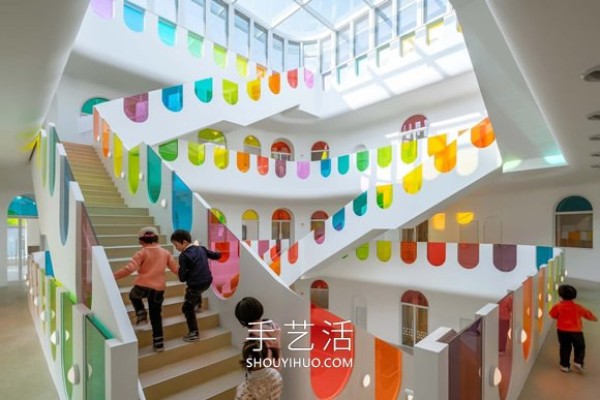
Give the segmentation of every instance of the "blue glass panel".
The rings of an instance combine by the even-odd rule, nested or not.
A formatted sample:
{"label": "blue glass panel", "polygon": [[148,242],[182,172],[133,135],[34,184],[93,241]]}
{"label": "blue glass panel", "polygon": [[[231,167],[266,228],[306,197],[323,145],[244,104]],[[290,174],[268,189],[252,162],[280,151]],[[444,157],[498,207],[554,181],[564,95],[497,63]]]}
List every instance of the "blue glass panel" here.
{"label": "blue glass panel", "polygon": [[162,164],[159,156],[154,152],[150,146],[147,146],[147,177],[148,175],[147,183],[148,197],[152,203],[156,203],[159,197],[161,190],[161,184]]}
{"label": "blue glass panel", "polygon": [[53,265],[51,255],[49,251],[45,251],[45,275],[48,276],[54,276]]}
{"label": "blue glass panel", "polygon": [[190,231],[192,226],[192,192],[178,176],[173,172],[172,193],[172,209],[173,229],[182,229]]}
{"label": "blue glass panel", "polygon": [[553,255],[553,247],[536,246],[536,265],[537,269],[539,269],[541,265],[547,264],[548,260],[552,259]]}
{"label": "blue glass panel", "polygon": [[340,175],[345,175],[349,170],[350,159],[349,155],[345,155],[338,157],[338,171]]}
{"label": "blue glass panel", "polygon": [[67,239],[69,222],[69,185],[73,178],[70,168],[64,157],[61,157],[61,164],[63,173],[63,177],[60,183],[60,204],[59,215],[60,233],[61,243],[64,245]]}
{"label": "blue glass panel", "polygon": [[358,216],[362,216],[366,214],[367,210],[367,192],[363,192],[363,193],[356,197],[353,201],[353,207],[354,213]]}
{"label": "blue glass panel", "polygon": [[340,231],[344,228],[345,222],[345,208],[342,208],[332,216],[332,223],[335,230]]}
{"label": "blue glass panel", "polygon": [[142,32],[144,29],[144,24],[145,10],[130,3],[126,2],[124,4],[124,11],[123,15],[126,26],[133,31],[138,32]]}
{"label": "blue glass panel", "polygon": [[213,82],[212,78],[208,78],[203,80],[195,81],[195,86],[194,90],[197,97],[201,102],[207,103],[211,101],[213,96]]}
{"label": "blue glass panel", "polygon": [[164,88],[162,91],[162,101],[165,107],[171,111],[176,112],[182,111],[183,103],[183,85],[173,86],[174,87]]}
{"label": "blue glass panel", "polygon": [[159,17],[158,26],[158,30],[159,36],[161,41],[168,46],[174,46],[175,44],[176,32],[176,28],[175,24],[169,21]]}
{"label": "blue glass panel", "polygon": [[330,176],[331,172],[331,159],[324,159],[326,160],[321,160],[321,174],[323,177],[327,177]]}
{"label": "blue glass panel", "polygon": [[28,197],[24,196],[16,196],[11,202],[8,208],[8,216],[13,217],[37,217],[38,215],[36,204],[34,200]]}

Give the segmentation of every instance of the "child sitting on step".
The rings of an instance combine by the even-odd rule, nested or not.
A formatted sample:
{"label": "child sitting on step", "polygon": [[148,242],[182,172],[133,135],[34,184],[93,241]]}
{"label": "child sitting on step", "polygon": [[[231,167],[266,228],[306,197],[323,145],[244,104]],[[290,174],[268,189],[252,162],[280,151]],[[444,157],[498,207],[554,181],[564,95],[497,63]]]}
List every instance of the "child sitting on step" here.
{"label": "child sitting on step", "polygon": [[246,371],[244,380],[237,388],[235,400],[253,400],[257,399],[266,400],[279,400],[281,397],[283,386],[282,378],[279,372],[263,361],[269,357],[269,352],[267,346],[262,346],[259,340],[250,338],[243,344],[241,365]]}
{"label": "child sitting on step", "polygon": [[132,258],[128,264],[114,273],[115,279],[120,279],[137,271],[138,275],[134,281],[134,285],[129,294],[130,299],[135,311],[137,325],[148,321],[148,316],[142,299],[147,298],[151,324],[152,328],[153,346],[154,351],[159,352],[164,351],[164,345],[162,321],[162,305],[166,286],[165,271],[165,266],[169,268],[174,274],[178,274],[178,267],[171,253],[158,244],[159,236],[157,229],[153,227],[145,227],[140,230],[138,236],[139,244],[143,247]]}

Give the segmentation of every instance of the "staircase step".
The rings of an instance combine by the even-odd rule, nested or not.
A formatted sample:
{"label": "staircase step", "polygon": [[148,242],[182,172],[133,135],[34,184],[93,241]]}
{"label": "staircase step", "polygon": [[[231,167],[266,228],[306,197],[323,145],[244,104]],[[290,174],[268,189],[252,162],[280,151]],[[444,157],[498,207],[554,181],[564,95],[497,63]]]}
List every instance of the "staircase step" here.
{"label": "staircase step", "polygon": [[93,225],[100,224],[100,225],[115,224],[132,225],[145,226],[154,225],[154,218],[150,216],[138,216],[101,215],[97,216],[90,216]]}
{"label": "staircase step", "polygon": [[75,161],[69,160],[69,163],[74,173],[75,172],[81,172],[87,174],[93,174],[100,173],[105,175],[109,175],[108,174],[104,167],[99,160],[95,163],[93,162],[89,162],[83,163],[85,162]]}
{"label": "staircase step", "polygon": [[[105,252],[108,258],[110,259],[114,258],[133,257],[134,254],[141,249],[141,245],[133,245],[129,246],[104,246]],[[174,248],[172,244],[162,244],[161,247],[162,247],[171,253],[173,253]]]}
{"label": "staircase step", "polygon": [[94,230],[97,235],[129,234],[137,235],[140,229],[147,226],[153,226],[160,231],[159,227],[155,226],[154,224],[138,223],[123,224],[105,223],[93,224]]}
{"label": "staircase step", "polygon": [[129,207],[125,208],[121,207],[87,207],[88,215],[126,215],[149,216],[149,211],[145,208],[137,208]]}
{"label": "staircase step", "polygon": [[191,356],[199,355],[220,347],[230,346],[231,342],[231,332],[225,328],[219,327],[215,327],[200,332],[200,339],[198,342],[190,343],[183,341],[181,337],[176,338],[165,341],[165,351],[159,354],[154,351],[151,345],[139,349],[139,366],[138,370],[140,374],[151,370],[160,368]]}
{"label": "staircase step", "polygon": [[[98,235],[99,244],[103,246],[130,246],[139,245],[139,240],[137,234],[135,235]],[[158,244],[167,244],[167,239],[165,235],[159,235]]]}
{"label": "staircase step", "polygon": [[[166,288],[164,294],[165,298],[174,297],[179,297],[184,296],[185,290],[185,283],[181,282],[177,281],[166,281]],[[130,304],[129,293],[133,286],[123,286],[118,288],[122,298],[126,306]]]}
{"label": "staircase step", "polygon": [[197,385],[192,388],[181,391],[169,396],[165,397],[164,400],[230,400],[235,398],[237,386],[243,381],[244,377],[243,371],[240,369],[237,371],[233,371],[215,378],[208,382]]}
{"label": "staircase step", "polygon": [[107,206],[114,207],[125,206],[124,200],[119,197],[111,197],[105,196],[101,197],[95,196],[87,196],[84,194],[85,203],[90,206],[94,207],[99,206]]}
{"label": "staircase step", "polygon": [[[118,287],[130,287],[134,285],[134,282],[138,275],[137,272],[122,278],[117,281]],[[165,279],[167,282],[171,281],[178,282],[178,276],[171,272],[170,270],[166,269],[165,272]],[[126,307],[129,311],[130,306]],[[183,302],[183,297],[180,301]],[[124,262],[123,266],[127,264]],[[165,305],[167,301],[165,298]],[[182,308],[180,304],[179,309]],[[164,314],[164,308],[163,310],[163,316]]]}
{"label": "staircase step", "polygon": [[76,181],[84,183],[85,182],[96,182],[104,184],[107,186],[112,185],[114,186],[112,179],[104,172],[100,172],[90,173],[82,172],[76,169],[73,172]]}
{"label": "staircase step", "polygon": [[155,370],[150,371],[140,374],[140,381],[144,390],[144,394],[148,400],[161,399],[204,382],[208,382],[212,385],[212,379],[240,368],[239,364],[240,356],[240,351],[233,347],[223,347],[203,354],[198,356],[191,357]]}
{"label": "staircase step", "polygon": [[88,184],[79,182],[79,185],[82,191],[102,192],[109,191],[113,191],[113,190],[118,192],[118,190],[114,185],[114,184],[110,186],[102,185]]}
{"label": "staircase step", "polygon": [[[187,334],[188,330],[185,318],[181,313],[179,315],[170,317],[163,318],[163,333],[166,340],[177,339],[182,340],[183,335]],[[199,331],[205,331],[219,326],[220,321],[218,313],[210,311],[198,313],[196,315],[198,323]],[[152,333],[150,323],[139,326],[134,326],[134,329],[138,338],[138,347],[141,348],[149,346],[152,344]]]}

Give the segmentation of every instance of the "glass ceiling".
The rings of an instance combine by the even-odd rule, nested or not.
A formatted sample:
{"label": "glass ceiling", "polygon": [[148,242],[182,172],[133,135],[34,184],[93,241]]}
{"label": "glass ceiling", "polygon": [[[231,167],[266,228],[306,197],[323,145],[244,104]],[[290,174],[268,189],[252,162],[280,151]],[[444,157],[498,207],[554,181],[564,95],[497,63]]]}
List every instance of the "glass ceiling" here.
{"label": "glass ceiling", "polygon": [[271,30],[275,30],[286,37],[305,40],[319,37],[342,27],[352,19],[364,13],[369,9],[375,7],[386,0],[224,0],[239,10],[253,16],[255,20]]}

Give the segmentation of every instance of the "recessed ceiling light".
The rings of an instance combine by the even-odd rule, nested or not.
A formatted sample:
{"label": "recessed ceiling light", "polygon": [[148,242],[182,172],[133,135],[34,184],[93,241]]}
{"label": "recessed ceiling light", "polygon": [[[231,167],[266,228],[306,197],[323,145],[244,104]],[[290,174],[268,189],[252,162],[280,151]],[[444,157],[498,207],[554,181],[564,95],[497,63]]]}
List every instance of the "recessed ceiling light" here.
{"label": "recessed ceiling light", "polygon": [[591,136],[590,135],[589,140],[594,141],[600,141],[600,134],[596,134]]}
{"label": "recessed ceiling light", "polygon": [[593,121],[600,121],[600,111],[597,111],[592,113],[587,116],[587,119]]}
{"label": "recessed ceiling light", "polygon": [[600,82],[600,65],[598,65],[588,70],[582,74],[582,79],[589,82]]}

